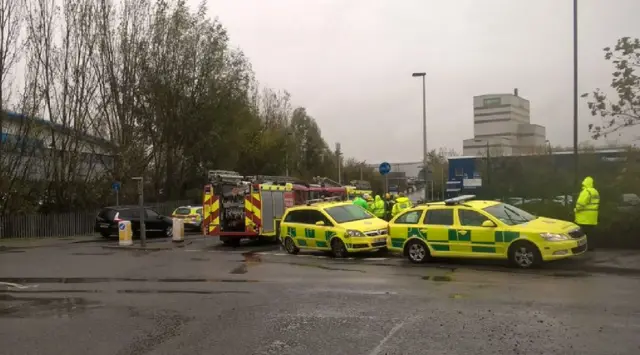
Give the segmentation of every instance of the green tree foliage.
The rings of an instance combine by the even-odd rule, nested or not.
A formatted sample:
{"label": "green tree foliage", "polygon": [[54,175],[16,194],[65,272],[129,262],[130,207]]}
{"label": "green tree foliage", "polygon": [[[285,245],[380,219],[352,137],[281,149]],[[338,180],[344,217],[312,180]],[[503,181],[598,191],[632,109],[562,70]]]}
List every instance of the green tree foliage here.
{"label": "green tree foliage", "polygon": [[640,124],[640,78],[637,71],[640,67],[640,38],[623,37],[619,39],[614,47],[604,47],[605,59],[613,63],[614,69],[611,86],[615,91],[617,97],[610,99],[604,91],[597,89],[592,94],[583,94],[582,97],[589,97],[588,106],[593,116],[599,116],[603,119],[601,124],[590,124],[589,129],[592,137],[596,139],[632,126]]}
{"label": "green tree foliage", "polygon": [[[26,210],[15,207],[31,203],[31,209],[46,205],[48,210],[65,210],[107,204],[112,180],[122,181],[121,202],[134,202],[136,189],[131,177],[143,176],[147,182],[145,194],[153,201],[199,197],[209,169],[235,170],[245,174],[283,175],[288,169],[290,175],[306,179],[316,176],[336,177],[337,159],[322,136],[318,123],[303,107],[292,107],[289,93],[263,87],[257,82],[248,60],[241,51],[231,46],[226,30],[219,20],[208,18],[206,2],[191,10],[184,0],[87,0],[67,0],[60,9],[55,0],[33,0],[24,9],[24,21],[19,21],[27,36],[24,54],[28,75],[23,95],[30,104],[30,115],[42,117],[57,125],[46,133],[53,141],[50,149],[44,150],[44,178],[34,191],[14,186],[6,189],[16,192],[3,195],[0,214]],[[104,171],[88,166],[85,160],[92,154],[111,162]],[[0,182],[10,182],[21,176],[16,172]],[[89,142],[87,136],[100,143]]]}

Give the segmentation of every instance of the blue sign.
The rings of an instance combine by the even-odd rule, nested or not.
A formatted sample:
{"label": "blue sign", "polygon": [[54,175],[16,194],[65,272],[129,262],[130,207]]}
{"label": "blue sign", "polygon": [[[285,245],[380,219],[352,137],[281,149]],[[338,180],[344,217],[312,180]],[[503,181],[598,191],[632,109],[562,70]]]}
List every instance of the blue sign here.
{"label": "blue sign", "polygon": [[121,186],[120,182],[116,182],[118,181],[112,183],[112,189],[115,191],[119,191]]}
{"label": "blue sign", "polygon": [[125,230],[126,227],[125,223],[120,223],[119,225],[119,229],[121,230]]}
{"label": "blue sign", "polygon": [[391,170],[391,165],[387,162],[382,162],[379,167],[379,171],[381,175],[385,175],[389,173]]}

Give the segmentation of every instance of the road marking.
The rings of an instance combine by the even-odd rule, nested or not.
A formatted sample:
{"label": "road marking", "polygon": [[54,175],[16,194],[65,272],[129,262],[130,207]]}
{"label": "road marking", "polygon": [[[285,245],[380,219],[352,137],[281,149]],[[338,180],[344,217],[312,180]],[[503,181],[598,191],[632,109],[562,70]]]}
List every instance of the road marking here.
{"label": "road marking", "polygon": [[381,352],[383,347],[388,340],[398,331],[402,328],[406,322],[406,320],[395,325],[390,331],[370,353],[369,351],[369,355],[377,355]]}

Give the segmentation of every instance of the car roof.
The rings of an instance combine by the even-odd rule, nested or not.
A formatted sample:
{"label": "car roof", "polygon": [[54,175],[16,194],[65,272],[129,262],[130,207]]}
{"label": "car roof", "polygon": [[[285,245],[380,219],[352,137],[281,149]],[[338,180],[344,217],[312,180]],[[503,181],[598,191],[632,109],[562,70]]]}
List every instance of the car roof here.
{"label": "car roof", "polygon": [[[140,206],[132,205],[122,205],[118,206],[111,206],[103,207],[103,209],[111,209],[117,211],[127,210],[137,208],[138,208],[139,210]],[[144,208],[148,208],[150,207],[145,206]]]}
{"label": "car roof", "polygon": [[466,201],[462,203],[456,204],[446,205],[444,201],[424,204],[415,207],[423,207],[421,208],[436,206],[440,207],[442,206],[457,207],[455,206],[469,207],[475,209],[481,209],[496,205],[503,203],[502,202],[490,200],[469,200],[471,201]]}
{"label": "car roof", "polygon": [[326,202],[321,202],[313,203],[309,205],[301,205],[292,207],[287,209],[287,211],[295,210],[312,209],[316,210],[325,208],[330,207],[341,206],[354,205],[350,202],[342,202],[328,201]]}
{"label": "car roof", "polygon": [[203,208],[203,206],[193,206],[187,205],[189,206],[180,206],[175,209],[184,208],[194,209]]}

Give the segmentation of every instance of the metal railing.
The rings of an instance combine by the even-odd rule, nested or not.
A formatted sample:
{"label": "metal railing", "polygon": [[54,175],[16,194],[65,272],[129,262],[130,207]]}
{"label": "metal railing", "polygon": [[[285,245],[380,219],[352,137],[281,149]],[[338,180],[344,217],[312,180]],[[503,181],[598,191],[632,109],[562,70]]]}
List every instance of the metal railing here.
{"label": "metal railing", "polygon": [[[0,217],[0,239],[17,238],[46,238],[67,237],[93,235],[96,217],[101,209],[62,213],[51,213],[47,214],[41,213],[22,215],[11,215]],[[163,215],[170,215],[174,209],[180,206],[193,205],[190,201],[174,201],[165,203],[147,204],[146,207],[150,208]]]}

